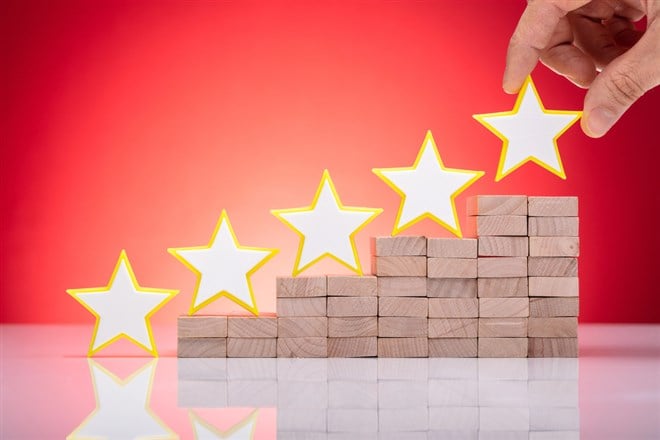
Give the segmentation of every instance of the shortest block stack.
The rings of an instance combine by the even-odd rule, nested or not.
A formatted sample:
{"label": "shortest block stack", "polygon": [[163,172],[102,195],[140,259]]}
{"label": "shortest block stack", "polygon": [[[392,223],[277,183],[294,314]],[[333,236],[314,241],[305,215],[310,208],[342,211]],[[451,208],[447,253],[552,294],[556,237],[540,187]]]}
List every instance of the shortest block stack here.
{"label": "shortest block stack", "polygon": [[224,316],[179,316],[177,323],[177,355],[181,358],[221,358],[227,356],[228,317]]}

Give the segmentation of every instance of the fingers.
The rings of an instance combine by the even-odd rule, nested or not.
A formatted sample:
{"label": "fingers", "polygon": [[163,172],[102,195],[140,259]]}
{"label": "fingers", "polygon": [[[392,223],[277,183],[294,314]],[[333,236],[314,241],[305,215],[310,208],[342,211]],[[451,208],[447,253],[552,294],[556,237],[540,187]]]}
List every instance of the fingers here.
{"label": "fingers", "polygon": [[[608,65],[610,62],[625,52],[627,48],[616,44],[616,42],[611,32],[599,19],[584,15],[576,12],[568,15],[573,28],[574,44],[593,59],[597,68],[601,69]],[[614,25],[622,26],[624,23],[614,23]]]}

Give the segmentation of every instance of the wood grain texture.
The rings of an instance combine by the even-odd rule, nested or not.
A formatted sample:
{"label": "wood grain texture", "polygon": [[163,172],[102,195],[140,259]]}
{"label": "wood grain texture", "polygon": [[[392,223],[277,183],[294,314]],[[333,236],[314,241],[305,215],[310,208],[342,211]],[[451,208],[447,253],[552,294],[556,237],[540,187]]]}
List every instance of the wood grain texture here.
{"label": "wood grain texture", "polygon": [[327,301],[326,297],[317,297],[313,298],[277,298],[276,302],[277,314],[280,317],[293,317],[298,316],[303,317],[326,316],[327,306]]}
{"label": "wood grain texture", "polygon": [[530,317],[570,317],[579,315],[579,298],[575,297],[558,297],[556,298],[530,298]]}
{"label": "wood grain texture", "polygon": [[276,338],[227,338],[227,357],[238,358],[269,358],[276,357]]}
{"label": "wood grain texture", "polygon": [[528,338],[479,338],[478,343],[478,356],[488,358],[523,358],[527,357],[528,351]]}
{"label": "wood grain texture", "polygon": [[366,276],[327,276],[327,296],[377,296],[377,278],[374,276],[364,275]]}
{"label": "wood grain texture", "polygon": [[478,318],[455,318],[451,319],[437,318],[432,318],[428,320],[428,338],[476,338],[478,335]]}
{"label": "wood grain texture", "polygon": [[427,337],[428,333],[428,329],[427,318],[407,317],[378,317],[378,337],[395,338],[402,338]]}
{"label": "wood grain texture", "polygon": [[389,296],[408,297],[412,296],[423,297],[427,297],[427,278],[425,277],[377,277],[377,290],[378,296]]}
{"label": "wood grain texture", "polygon": [[327,280],[325,276],[316,276],[312,277],[276,277],[276,294],[278,298],[290,298],[313,297],[323,297],[327,295]]}
{"label": "wood grain texture", "polygon": [[479,318],[478,329],[478,336],[481,337],[495,338],[502,337],[527,337],[528,329],[528,318]]}
{"label": "wood grain texture", "polygon": [[408,358],[419,357],[428,357],[428,339],[424,337],[416,338],[395,338],[378,338],[378,356],[381,357],[397,358],[402,357]]}
{"label": "wood grain texture", "polygon": [[218,338],[227,337],[227,316],[197,316],[179,316],[177,319],[177,334],[179,338],[193,338],[214,337]]}
{"label": "wood grain texture", "polygon": [[372,258],[373,266],[373,272],[378,276],[424,277],[426,276],[426,271],[427,265],[425,256],[387,256],[379,257],[377,256]]}
{"label": "wood grain texture", "polygon": [[446,258],[476,258],[477,254],[477,240],[474,238],[428,238],[427,253],[427,257]]}
{"label": "wood grain texture", "polygon": [[490,236],[527,236],[527,216],[493,215],[495,216],[468,216],[466,224],[466,234],[471,237]]}
{"label": "wood grain texture", "polygon": [[327,301],[327,317],[347,317],[354,316],[358,317],[373,316],[377,316],[378,312],[378,297],[329,297]]}
{"label": "wood grain texture", "polygon": [[478,238],[478,256],[485,256],[508,257],[526,257],[528,254],[528,237],[512,237],[490,236],[484,236]]}
{"label": "wood grain texture", "polygon": [[529,256],[552,257],[575,257],[579,256],[579,237],[529,237]]}
{"label": "wood grain texture", "polygon": [[528,277],[508,277],[506,278],[478,278],[478,296],[487,298],[512,297],[528,297]]}
{"label": "wood grain texture", "polygon": [[575,237],[579,236],[579,217],[528,217],[528,236],[558,236]]}
{"label": "wood grain texture", "polygon": [[573,358],[578,357],[578,342],[577,338],[529,338],[528,356],[533,358],[540,357],[564,357]]}
{"label": "wood grain texture", "polygon": [[557,338],[559,337],[576,338],[577,334],[578,322],[577,317],[534,317],[529,319],[529,326],[528,331],[529,337],[544,337]]}
{"label": "wood grain texture", "polygon": [[578,277],[578,259],[571,257],[528,257],[528,276],[553,277]]}
{"label": "wood grain texture", "polygon": [[477,279],[448,279],[436,278],[427,280],[427,296],[430,297],[458,298],[477,298]]}
{"label": "wood grain texture", "polygon": [[467,213],[469,216],[484,215],[515,215],[526,216],[528,211],[528,205],[527,196],[521,195],[514,196],[502,195],[478,195],[467,198]]}
{"label": "wood grain texture", "polygon": [[477,318],[479,315],[479,300],[476,298],[429,298],[429,318]]}
{"label": "wood grain texture", "polygon": [[425,256],[427,253],[427,241],[426,237],[420,236],[398,236],[394,237],[374,237],[375,256]]}
{"label": "wood grain texture", "polygon": [[381,316],[419,317],[428,317],[428,298],[402,297],[381,297],[378,302],[378,315]]}
{"label": "wood grain texture", "polygon": [[578,197],[528,197],[528,216],[533,217],[578,217]]}
{"label": "wood grain texture", "polygon": [[277,357],[292,358],[322,358],[327,357],[327,338],[315,337],[303,337],[299,338],[277,338]]}
{"label": "wood grain texture", "polygon": [[233,338],[262,338],[277,337],[277,318],[273,317],[230,317],[228,319],[228,337]]}
{"label": "wood grain texture", "polygon": [[332,317],[328,318],[328,336],[332,338],[343,338],[366,337],[374,337],[378,335],[378,319],[375,315],[371,317]]}
{"label": "wood grain texture", "polygon": [[477,258],[428,258],[427,263],[427,273],[429,278],[458,278],[462,279],[471,278],[477,278]]}
{"label": "wood grain texture", "polygon": [[328,338],[328,357],[354,358],[355,357],[375,357],[378,353],[377,337],[353,337],[349,338]]}
{"label": "wood grain texture", "polygon": [[277,321],[278,328],[277,332],[279,337],[328,337],[328,319],[325,317],[280,317]]}
{"label": "wood grain texture", "polygon": [[177,356],[180,358],[224,358],[227,354],[227,338],[215,338],[205,337],[203,338],[178,338],[177,345]]}
{"label": "wood grain texture", "polygon": [[478,274],[479,278],[512,278],[527,277],[527,257],[480,257],[477,259],[478,263]]}
{"label": "wood grain texture", "polygon": [[428,351],[429,357],[469,358],[477,357],[478,353],[478,345],[477,338],[442,338],[438,339],[428,339]]}
{"label": "wood grain texture", "polygon": [[529,298],[479,298],[479,317],[488,318],[511,318],[515,317],[522,318],[529,317]]}
{"label": "wood grain texture", "polygon": [[575,297],[579,296],[579,278],[575,277],[529,277],[529,297]]}

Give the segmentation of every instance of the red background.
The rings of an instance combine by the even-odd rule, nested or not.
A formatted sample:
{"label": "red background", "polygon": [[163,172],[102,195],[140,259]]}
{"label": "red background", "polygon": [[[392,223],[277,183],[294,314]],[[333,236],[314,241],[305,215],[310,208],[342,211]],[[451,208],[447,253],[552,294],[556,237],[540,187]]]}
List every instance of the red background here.
{"label": "red background", "polygon": [[[473,119],[472,114],[511,110],[516,98],[501,91],[501,78],[508,39],[524,6],[524,1],[416,2],[353,1],[301,2],[27,1],[3,1],[0,39],[2,46],[2,159],[0,164],[2,221],[0,322],[92,322],[94,318],[66,293],[66,289],[106,285],[122,248],[126,249],[141,286],[181,289],[181,293],[153,317],[154,322],[171,322],[190,307],[195,276],[165,251],[169,247],[206,245],[222,209],[226,209],[242,245],[281,248],[281,252],[253,276],[260,311],[274,312],[274,276],[290,274],[298,243],[296,235],[268,213],[270,209],[309,206],[324,168],[329,169],[344,205],[382,207],[386,211],[357,236],[363,268],[369,267],[369,236],[390,234],[401,199],[371,172],[372,167],[411,166],[427,130],[431,128],[446,166],[484,171],[488,173],[456,200],[463,223],[466,196],[480,194],[579,195],[581,224],[581,322],[659,322],[657,284],[659,237],[657,223],[658,185],[658,112],[660,88],[645,95],[603,140],[588,139],[576,125],[560,138],[559,147],[568,177],[565,181],[530,163],[496,184],[494,180],[502,142]],[[585,92],[540,66],[533,75],[546,109],[580,110]],[[440,226],[425,221],[404,233],[449,236]],[[337,262],[326,261],[304,273],[346,272]],[[223,298],[203,312],[229,312],[242,310]]]}

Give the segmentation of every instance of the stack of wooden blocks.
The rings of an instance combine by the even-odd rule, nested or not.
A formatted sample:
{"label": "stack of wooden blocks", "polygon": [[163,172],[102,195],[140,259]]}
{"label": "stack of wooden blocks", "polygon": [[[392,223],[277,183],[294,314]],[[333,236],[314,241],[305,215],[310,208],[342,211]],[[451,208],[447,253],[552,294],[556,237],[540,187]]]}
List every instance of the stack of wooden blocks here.
{"label": "stack of wooden blocks", "polygon": [[181,317],[179,321],[179,357],[562,357],[576,357],[578,302],[577,258],[579,249],[577,197],[477,196],[468,200],[468,233],[476,238],[429,238],[416,236],[378,237],[374,239],[373,276],[353,276],[281,277],[277,279],[277,316],[257,317]]}

